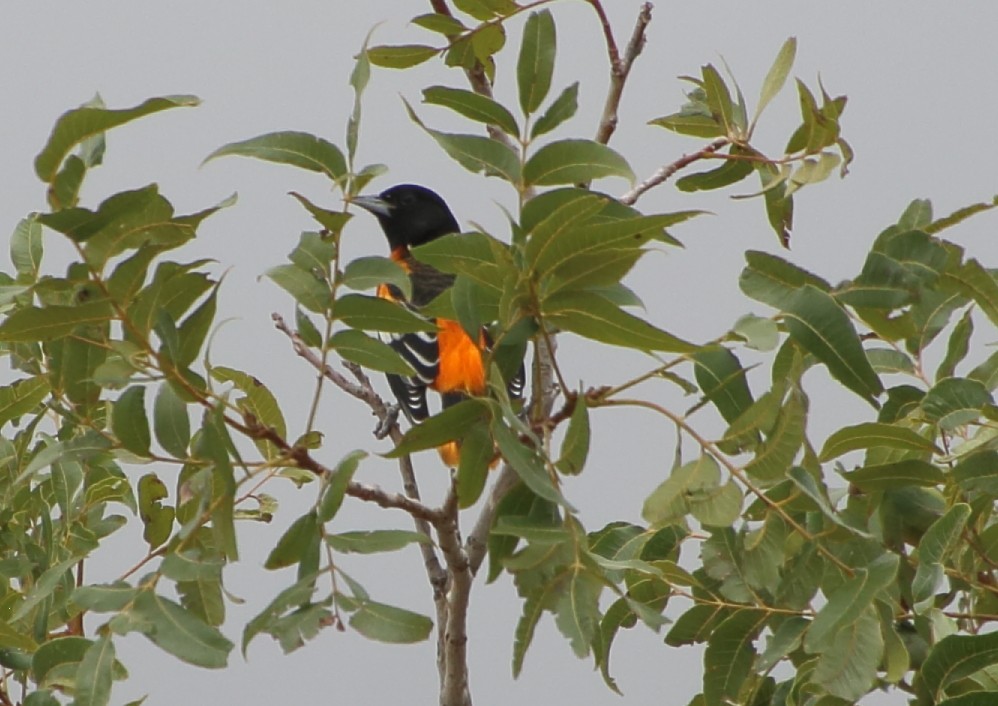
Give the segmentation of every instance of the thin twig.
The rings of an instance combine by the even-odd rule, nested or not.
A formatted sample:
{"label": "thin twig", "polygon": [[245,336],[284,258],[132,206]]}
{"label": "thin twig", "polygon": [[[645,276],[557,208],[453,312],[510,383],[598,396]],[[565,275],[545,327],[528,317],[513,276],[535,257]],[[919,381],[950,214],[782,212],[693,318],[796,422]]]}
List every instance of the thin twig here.
{"label": "thin twig", "polygon": [[472,575],[477,575],[487,552],[487,542],[500,502],[519,481],[519,477],[509,464],[505,463],[498,475],[487,498],[483,504],[476,522],[466,541],[466,550]]}
{"label": "thin twig", "polygon": [[605,38],[610,66],[610,83],[602,115],[596,136],[596,141],[602,144],[607,144],[616,129],[619,120],[618,112],[625,84],[634,61],[643,49],[646,41],[646,29],[651,20],[652,4],[647,2],[642,5],[631,37],[622,58],[616,44],[608,18],[599,0],[588,0],[599,17]]}
{"label": "thin twig", "polygon": [[633,205],[642,194],[666,181],[678,171],[696,161],[706,158],[729,143],[729,137],[719,137],[696,152],[684,155],[675,161],[662,167],[651,176],[633,188],[619,199],[624,204]]}
{"label": "thin twig", "polygon": [[441,686],[440,706],[470,706],[471,700],[468,685],[467,646],[467,614],[473,577],[468,556],[461,544],[458,520],[458,506],[456,490],[453,483],[442,511],[447,519],[436,526],[439,545],[445,560],[450,578],[450,585],[448,593],[448,611],[446,624],[439,626],[443,652],[444,676]]}

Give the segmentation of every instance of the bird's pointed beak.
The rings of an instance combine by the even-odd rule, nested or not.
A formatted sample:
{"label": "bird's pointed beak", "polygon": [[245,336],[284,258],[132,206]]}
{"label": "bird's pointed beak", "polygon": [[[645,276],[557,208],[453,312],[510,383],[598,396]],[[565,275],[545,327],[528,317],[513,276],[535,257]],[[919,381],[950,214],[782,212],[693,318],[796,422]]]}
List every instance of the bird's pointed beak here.
{"label": "bird's pointed beak", "polygon": [[363,195],[352,198],[352,203],[364,209],[377,216],[384,217],[390,216],[392,207],[390,203],[378,196],[373,195],[365,196]]}

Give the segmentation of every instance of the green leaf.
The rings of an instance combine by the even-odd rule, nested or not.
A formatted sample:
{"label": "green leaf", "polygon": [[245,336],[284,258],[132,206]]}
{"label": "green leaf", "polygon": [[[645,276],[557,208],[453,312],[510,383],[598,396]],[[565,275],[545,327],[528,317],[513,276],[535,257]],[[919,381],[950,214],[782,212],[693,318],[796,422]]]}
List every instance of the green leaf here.
{"label": "green leaf", "polygon": [[169,383],[163,382],[160,387],[154,401],[154,430],[157,441],[167,452],[178,458],[186,458],[188,454],[187,449],[191,438],[190,421],[186,403],[180,397]]}
{"label": "green leaf", "polygon": [[756,451],[755,456],[745,467],[746,473],[760,484],[768,486],[785,478],[805,439],[805,433],[808,411],[805,399],[799,394],[793,393],[780,410],[772,429],[767,431],[765,440]]}
{"label": "green leaf", "polygon": [[556,50],[556,31],[553,16],[547,9],[529,14],[524,29],[523,38],[517,64],[517,81],[520,105],[525,115],[529,115],[537,110],[549,91],[553,72]]}
{"label": "green leaf", "polygon": [[769,616],[764,611],[738,610],[725,619],[710,635],[704,655],[703,694],[708,704],[721,704],[729,701],[736,702],[742,685],[748,676],[755,658],[755,651],[752,644],[767,621]]}
{"label": "green leaf", "polygon": [[149,425],[145,407],[145,387],[139,386],[132,386],[122,393],[115,402],[112,409],[112,429],[124,448],[139,456],[149,456],[151,439]]}
{"label": "green leaf", "polygon": [[40,223],[35,218],[20,220],[11,236],[10,247],[10,257],[21,282],[25,280],[33,282],[37,279],[43,255],[42,228]]}
{"label": "green leaf", "polygon": [[932,442],[911,429],[884,423],[861,423],[861,424],[845,427],[830,435],[823,446],[818,458],[822,462],[828,461],[854,450],[881,447],[919,451],[941,453]]}
{"label": "green leaf", "polygon": [[[689,193],[700,191],[720,189],[740,181],[752,174],[754,170],[753,164],[750,160],[734,159],[722,160],[721,166],[707,171],[691,174],[678,179],[675,184],[678,190]],[[731,153],[736,154],[742,153],[733,147]]]}
{"label": "green leaf", "polygon": [[650,120],[649,124],[659,126],[678,134],[704,138],[713,138],[720,137],[726,134],[723,126],[711,116],[702,114],[680,112]]}
{"label": "green leaf", "polygon": [[745,255],[747,264],[739,279],[739,285],[745,295],[778,309],[783,309],[794,297],[798,289],[805,285],[811,285],[826,292],[831,290],[831,285],[819,277],[779,257],[759,251],[747,251]]}
{"label": "green leaf", "polygon": [[785,305],[785,313],[788,332],[793,339],[827,366],[832,376],[872,404],[877,407],[875,397],[883,392],[883,385],[867,359],[857,334],[844,310],[825,292],[807,283]]}
{"label": "green leaf", "polygon": [[568,475],[578,475],[583,469],[590,447],[590,427],[588,409],[584,394],[578,394],[565,436],[561,446],[561,456],[555,465],[561,473]]}
{"label": "green leaf", "polygon": [[[806,496],[828,520],[851,533],[864,539],[872,539],[871,535],[847,522],[845,517],[835,510],[827,497],[827,490],[823,485],[819,485],[814,476],[800,466],[794,466],[786,473],[794,486]],[[811,576],[806,576],[809,581]],[[818,585],[815,583],[815,591]]]}
{"label": "green leaf", "polygon": [[429,618],[401,608],[367,600],[361,603],[357,611],[352,614],[349,620],[350,626],[367,638],[383,642],[397,644],[409,644],[423,641],[427,639],[433,626],[432,622]]}
{"label": "green leaf", "polygon": [[451,88],[440,86],[434,86],[423,90],[424,103],[446,107],[470,119],[489,125],[494,125],[513,137],[519,138],[519,128],[513,115],[502,105],[490,98],[467,90]]}
{"label": "green leaf", "polygon": [[973,299],[994,325],[998,326],[998,281],[994,275],[986,269],[975,259],[971,258],[965,262],[955,272],[947,273],[947,282],[955,286],[957,290]]}
{"label": "green leaf", "polygon": [[190,581],[203,581],[220,582],[224,563],[221,557],[203,556],[197,550],[188,550],[181,552],[171,552],[165,556],[160,569],[165,576],[179,582]]}
{"label": "green leaf", "polygon": [[873,492],[908,486],[934,487],[943,483],[945,479],[943,472],[935,465],[919,459],[904,459],[899,461],[865,466],[853,472],[843,473],[843,477],[852,484],[867,492]]}
{"label": "green leaf", "polygon": [[0,387],[0,426],[31,412],[46,398],[50,391],[49,383],[43,377],[39,376],[20,380],[10,385]]}
{"label": "green leaf", "polygon": [[578,107],[578,99],[579,83],[575,82],[569,86],[552,102],[544,113],[537,119],[531,130],[531,139],[533,140],[552,131],[576,114]]}
{"label": "green leaf", "polygon": [[423,331],[436,331],[435,323],[412,312],[403,306],[381,298],[362,295],[346,295],[336,300],[335,316],[352,328],[397,333],[403,333]]}
{"label": "green leaf", "polygon": [[735,107],[728,89],[716,68],[709,64],[701,67],[701,72],[703,77],[702,86],[705,95],[705,99],[713,118],[723,126],[725,134],[731,135],[736,127],[735,112]]}
{"label": "green leaf", "polygon": [[421,423],[410,428],[403,436],[396,447],[385,456],[395,458],[421,450],[437,447],[447,442],[459,440],[474,426],[481,420],[487,418],[488,407],[479,400],[467,399],[445,409]]}
{"label": "green leaf", "polygon": [[642,518],[653,525],[662,526],[679,522],[691,511],[691,502],[696,499],[705,497],[720,486],[721,475],[720,468],[715,460],[710,455],[702,455],[697,459],[672,470],[669,475],[645,500],[642,509]]}
{"label": "green leaf", "polygon": [[232,155],[249,157],[280,164],[285,164],[325,175],[335,182],[340,180],[347,172],[346,161],[340,149],[323,138],[304,132],[285,131],[264,134],[242,141],[227,144],[211,153],[203,162],[207,162],[219,157]]}
{"label": "green leaf", "polygon": [[773,98],[782,90],[795,59],[797,44],[795,37],[789,37],[782,46],[778,53],[763,82],[753,124],[757,120]]}
{"label": "green leaf", "polygon": [[765,352],[773,350],[779,343],[779,330],[777,325],[772,319],[756,316],[752,314],[746,314],[739,318],[730,331],[745,341],[745,345],[751,349]]}
{"label": "green leaf", "polygon": [[998,197],[989,202],[977,203],[958,209],[948,216],[933,221],[922,226],[925,232],[929,234],[934,234],[960,223],[970,217],[984,211],[990,210],[998,206]]}
{"label": "green leaf", "polygon": [[316,511],[311,511],[295,520],[282,536],[269,554],[264,564],[265,569],[274,570],[300,563],[305,556],[309,547],[315,542],[319,535],[319,529]]}
{"label": "green leaf", "polygon": [[825,651],[828,647],[827,641],[843,628],[859,621],[880,592],[893,585],[896,580],[899,563],[898,555],[886,553],[876,559],[866,568],[857,568],[853,577],[847,579],[836,589],[828,595],[828,602],[820,609],[805,636],[804,646],[807,651],[812,653]]}
{"label": "green leaf", "polygon": [[[685,211],[675,213],[661,214],[593,223],[578,224],[577,220],[566,220],[562,226],[555,229],[537,226],[528,242],[526,257],[533,269],[542,274],[553,273],[563,278],[575,278],[581,283],[586,283],[585,274],[597,269],[601,258],[609,258],[618,253],[637,250],[668,227],[699,215],[700,211]],[[597,280],[588,285],[614,284],[619,281],[619,277],[615,280]],[[594,204],[590,202],[582,204],[591,209]]]}
{"label": "green leaf", "polygon": [[329,284],[322,276],[292,264],[285,264],[270,268],[264,274],[294,298],[303,308],[316,313],[325,313],[331,302],[331,296]]}
{"label": "green leaf", "polygon": [[523,169],[523,180],[526,185],[552,185],[581,183],[604,177],[620,176],[633,183],[635,176],[627,162],[622,156],[610,148],[594,141],[581,139],[567,139],[547,144],[530,157]]}
{"label": "green leaf", "polygon": [[386,257],[374,256],[356,258],[347,264],[340,278],[340,284],[354,290],[364,290],[376,288],[379,284],[389,284],[399,288],[406,299],[411,298],[411,284],[408,273],[396,262]]}
{"label": "green leaf", "polygon": [[805,630],[809,627],[811,621],[799,616],[793,616],[782,622],[769,639],[765,649],[758,657],[753,667],[758,672],[768,672],[788,655],[799,647]]}
{"label": "green leaf", "polygon": [[426,544],[432,542],[427,536],[418,532],[403,530],[374,530],[370,531],[357,531],[326,535],[325,541],[334,550],[343,553],[349,553],[368,554],[395,551],[402,549],[414,543]]}
{"label": "green leaf", "polygon": [[243,633],[241,647],[244,657],[251,640],[261,632],[266,632],[276,637],[280,636],[282,647],[288,652],[304,644],[305,637],[295,624],[288,625],[289,619],[302,612],[311,605],[309,601],[315,590],[315,574],[300,579],[293,585],[283,590],[269,603],[267,607],[247,623]]}
{"label": "green leaf", "polygon": [[350,329],[336,332],[330,339],[330,346],[344,359],[358,364],[368,369],[405,376],[414,376],[415,372],[409,364],[402,358],[400,354],[388,345],[357,330]]}
{"label": "green leaf", "polygon": [[646,321],[624,311],[597,294],[588,292],[568,291],[549,298],[544,302],[544,317],[547,322],[563,329],[597,341],[641,350],[686,353],[696,349],[694,345],[653,326]]}
{"label": "green leaf", "polygon": [[282,439],[287,437],[287,427],[282,413],[276,399],[271,391],[257,378],[244,372],[232,368],[221,366],[214,366],[210,371],[212,378],[220,382],[231,382],[246,396],[237,402],[243,411],[252,414],[260,424],[272,428]]}
{"label": "green leaf", "polygon": [[471,172],[483,173],[487,176],[499,176],[514,185],[520,182],[520,160],[518,155],[503,142],[479,135],[453,134],[436,131],[425,126],[408,103],[404,101],[410,118],[425,131],[456,161]]}
{"label": "green leaf", "polygon": [[172,507],[162,505],[162,500],[168,497],[168,492],[164,483],[153,473],[147,473],[140,480],[138,485],[139,505],[139,513],[144,525],[143,539],[153,548],[159,547],[169,538],[172,531],[175,512]]}
{"label": "green leaf", "polygon": [[483,422],[472,427],[461,439],[460,454],[456,479],[456,491],[460,508],[464,509],[471,506],[477,501],[484,489],[490,466],[495,458],[495,445],[489,432],[488,426]]}
{"label": "green leaf", "polygon": [[105,634],[98,638],[89,648],[84,655],[77,669],[76,674],[73,706],[105,706],[109,703],[113,671],[115,663],[115,651],[114,646],[109,636]]}
{"label": "green leaf", "polygon": [[589,654],[591,644],[599,626],[599,599],[604,583],[595,576],[585,571],[576,569],[572,571],[562,588],[558,599],[554,606],[556,627],[567,638],[576,656],[582,658]]}
{"label": "green leaf", "polygon": [[917,567],[915,576],[912,582],[912,596],[915,602],[915,612],[923,612],[933,607],[937,584],[945,574],[942,563],[958,544],[971,514],[971,506],[965,503],[956,503],[941,517],[933,523],[926,531],[914,552],[913,560],[917,557]]}
{"label": "green leaf", "polygon": [[472,232],[463,234],[448,234],[413,248],[413,255],[420,261],[444,272],[464,276],[480,285],[502,291],[502,276],[499,267],[509,261],[508,246],[484,233]]}
{"label": "green leaf", "polygon": [[718,344],[699,349],[692,354],[691,358],[694,364],[694,372],[697,382],[704,394],[705,398],[713,403],[726,421],[730,423],[739,417],[754,401],[746,379],[746,373],[737,357],[728,349]]}
{"label": "green leaf", "polygon": [[367,451],[355,450],[343,457],[325,481],[326,485],[317,507],[317,518],[320,524],[328,523],[336,514],[341,506],[348,487],[359,465],[360,461],[367,457]]}
{"label": "green leaf", "polygon": [[431,46],[415,44],[408,45],[384,46],[371,47],[366,50],[367,56],[372,64],[386,68],[402,69],[407,68],[423,63],[437,54],[438,50]]}
{"label": "green leaf", "polygon": [[983,415],[985,407],[994,405],[994,400],[991,394],[980,381],[963,378],[946,378],[932,387],[921,401],[921,408],[927,418],[935,423],[942,429],[949,431],[977,420]]}
{"label": "green leaf", "polygon": [[69,679],[76,671],[91,645],[91,641],[81,636],[62,636],[42,643],[31,659],[31,675],[39,685],[58,687],[65,680]]}
{"label": "green leaf", "polygon": [[535,448],[526,445],[520,441],[515,432],[499,419],[493,419],[490,426],[493,437],[504,459],[511,465],[525,485],[539,497],[562,506],[571,511],[575,511],[562,494],[548,470],[545,461]]}
{"label": "green leaf", "polygon": [[850,704],[870,692],[877,678],[877,671],[883,660],[884,642],[878,619],[872,607],[868,607],[855,621],[842,627],[822,648],[822,653],[815,666],[812,678],[830,694]]}
{"label": "green leaf", "polygon": [[550,518],[514,515],[501,517],[497,520],[492,531],[498,536],[510,536],[525,540],[533,544],[559,544],[573,539],[571,534],[563,524],[551,524]]}
{"label": "green leaf", "polygon": [[178,367],[187,368],[195,361],[214,322],[217,307],[216,296],[220,282],[217,282],[204,302],[179,325],[177,332],[179,339],[179,349],[174,360]]}
{"label": "green leaf", "polygon": [[982,669],[998,663],[998,632],[978,635],[950,635],[942,639],[932,648],[921,669],[920,676],[923,684],[933,702],[939,703],[949,685]]}
{"label": "green leaf", "polygon": [[984,450],[975,452],[962,457],[959,462],[952,470],[952,477],[963,491],[971,493],[978,492],[993,496],[998,495],[998,452],[991,450]]}
{"label": "green leaf", "polygon": [[969,308],[954,327],[948,342],[946,355],[936,371],[936,381],[955,375],[955,367],[964,359],[969,351],[969,343],[974,327]]}
{"label": "green leaf", "polygon": [[200,102],[196,96],[176,95],[152,98],[132,108],[116,110],[92,107],[81,107],[64,113],[57,121],[45,146],[36,158],[34,164],[36,173],[43,182],[51,183],[67,154],[78,144],[89,138],[141,117],[171,108],[197,106]]}
{"label": "green leaf", "polygon": [[187,663],[206,668],[221,668],[227,666],[227,657],[233,646],[220,632],[172,600],[156,594],[151,590],[142,590],[127,612],[132,619],[135,628],[162,649]]}
{"label": "green leaf", "polygon": [[76,306],[68,306],[26,307],[17,309],[6,318],[0,326],[0,341],[9,342],[40,342],[56,340],[70,335],[78,326],[104,323],[114,316],[108,301],[92,301]]}
{"label": "green leaf", "polygon": [[414,24],[430,31],[449,36],[459,34],[467,29],[463,23],[455,17],[440,14],[435,12],[421,15],[415,17],[410,21]]}

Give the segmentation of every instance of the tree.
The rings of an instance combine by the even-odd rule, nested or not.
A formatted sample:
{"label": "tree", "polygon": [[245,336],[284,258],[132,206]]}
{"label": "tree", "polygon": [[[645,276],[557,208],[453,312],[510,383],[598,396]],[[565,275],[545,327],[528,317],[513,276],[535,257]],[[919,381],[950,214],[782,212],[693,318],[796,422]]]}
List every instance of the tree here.
{"label": "tree", "polygon": [[[469,328],[495,320],[494,383],[530,342],[535,391],[524,420],[502,395],[474,401],[403,433],[365,371],[405,371],[403,362],[366,332],[425,328],[426,322],[360,293],[385,280],[405,287],[405,277],[387,258],[341,261],[339,243],[350,215],[297,197],[323,230],[303,235],[289,262],[266,273],[300,305],[293,325],[276,320],[295,351],[334,385],[373,410],[396,445],[405,495],[361,483],[364,451],[327,462],[312,415],[302,434],[289,433],[273,394],[250,374],[215,364],[202,351],[214,322],[218,286],[202,263],[167,260],[220,206],[179,217],[154,185],[112,195],[91,210],[77,204],[82,179],[103,160],[103,132],[149,114],[197,102],[188,97],[155,98],[124,112],[93,104],[64,114],[34,166],[48,189],[50,212],[22,221],[11,240],[15,275],[6,278],[0,338],[21,379],[3,389],[6,605],[1,664],[26,687],[26,704],[48,704],[61,689],[79,703],[106,703],[113,678],[124,674],[114,651],[114,636],[139,631],[169,653],[206,667],[223,666],[233,645],[218,629],[224,618],[223,567],[238,559],[236,521],[267,520],[276,510],[259,485],[279,475],[303,484],[315,504],[276,540],[266,568],[296,567],[297,577],[243,632],[243,645],[264,632],[293,650],[324,627],[346,625],[367,636],[396,643],[425,639],[437,629],[442,704],[466,703],[464,608],[487,554],[489,578],[510,571],[525,604],[514,647],[514,670],[520,669],[539,617],[548,611],[579,656],[593,656],[610,688],[609,652],[621,627],[663,628],[666,603],[685,610],[665,636],[670,645],[706,642],[703,703],[851,703],[883,683],[911,691],[917,703],[982,703],[992,679],[992,637],[981,629],[994,615],[993,507],[995,354],[964,373],[973,329],[998,320],[993,272],[938,233],[995,204],[977,204],[940,220],[919,200],[875,239],[861,273],[837,287],[782,258],[751,251],[740,283],[745,294],[777,311],[769,319],[750,315],[712,341],[695,344],[653,326],[628,310],[640,300],[620,280],[649,248],[677,242],[666,229],[699,215],[693,210],[647,216],[632,208],[646,191],[676,176],[680,191],[722,188],[758,174],[764,211],[781,242],[789,242],[795,192],[849,163],[851,151],[838,132],[845,101],[798,83],[802,122],[777,158],[753,144],[755,119],[789,76],[796,43],[781,48],[751,115],[737,86],[708,64],[690,83],[689,103],[655,124],[699,139],[698,148],[617,197],[585,187],[596,178],[633,175],[624,158],[608,147],[629,68],[640,52],[651,9],[644,7],[628,44],[619,46],[598,2],[590,3],[606,34],[612,86],[595,140],[568,139],[556,130],[575,109],[575,86],[549,97],[557,34],[549,9],[505,3],[464,4],[457,18],[440,4],[415,24],[438,35],[439,45],[380,46],[362,50],[351,79],[358,96],[343,151],[322,138],[296,133],[270,134],[227,145],[211,156],[248,155],[324,173],[350,199],[382,171],[353,165],[369,64],[405,68],[438,55],[469,76],[471,89],[428,87],[424,102],[453,110],[476,124],[470,135],[425,130],[464,166],[511,183],[511,236],[479,232],[419,248],[417,257],[458,276],[458,285],[424,314],[451,314]],[[560,484],[586,468],[590,410],[634,405],[662,417],[693,449],[679,445],[674,469],[644,504],[645,527],[624,523],[585,529]],[[347,554],[400,549],[414,543],[424,555],[436,620],[378,602],[343,569]],[[559,332],[659,354],[640,375],[565,384],[555,344]],[[812,409],[802,376],[812,367],[878,409],[875,419],[836,430],[818,450],[809,439],[806,421],[836,414]],[[123,566],[120,581],[94,585],[86,577],[85,560],[125,523],[118,504],[140,514],[148,554]],[[452,439],[465,444],[453,491],[439,505],[419,500],[408,455]],[[488,98],[508,17],[529,14],[518,48],[519,113]],[[335,520],[347,497],[408,512],[417,531],[349,532]],[[79,254],[63,277],[41,271],[44,228],[66,235]],[[644,382],[664,379],[699,398],[685,413],[665,406]],[[135,484],[122,469],[138,460],[156,464]],[[760,352],[770,374],[761,379],[741,363]],[[506,462],[494,479],[486,471],[495,443]],[[707,432],[710,408],[724,421],[723,432]],[[792,679],[770,676],[780,662],[793,665]],[[910,378],[885,390],[881,375]],[[721,166],[690,174],[705,159]]]}

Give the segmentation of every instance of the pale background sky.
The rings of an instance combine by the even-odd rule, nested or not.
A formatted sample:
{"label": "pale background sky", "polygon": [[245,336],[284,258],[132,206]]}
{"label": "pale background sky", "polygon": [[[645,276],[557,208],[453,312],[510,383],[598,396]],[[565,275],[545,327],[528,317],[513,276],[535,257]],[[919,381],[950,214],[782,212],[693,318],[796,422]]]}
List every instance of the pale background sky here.
{"label": "pale background sky", "polygon": [[[224,143],[283,128],[315,132],[340,144],[353,97],[346,83],[354,55],[368,29],[382,20],[373,43],[434,42],[434,37],[405,23],[430,7],[419,0],[309,1],[33,2],[2,0],[0,6],[0,133],[0,231],[46,203],[31,164],[59,114],[100,92],[110,107],[128,107],[157,94],[194,93],[204,105],[154,116],[110,133],[106,165],[91,175],[82,197],[91,207],[112,192],[156,181],[181,214],[207,207],[238,190],[239,204],[205,222],[198,242],[175,256],[186,261],[209,255],[230,271],[220,297],[220,318],[238,317],[218,334],[213,360],[254,373],[276,391],[293,430],[303,422],[313,377],[270,325],[270,312],[292,313],[290,299],[258,274],[283,260],[311,220],[285,193],[294,189],[329,207],[337,207],[320,176],[232,157],[198,168],[205,155]],[[939,215],[998,193],[994,175],[998,5],[991,2],[724,2],[659,3],[622,106],[622,122],[613,142],[641,177],[701,144],[644,124],[683,103],[679,74],[695,74],[702,63],[728,60],[751,104],[775,52],[789,34],[800,39],[795,73],[813,86],[819,70],[829,93],[849,95],[843,131],[858,155],[849,178],[806,190],[798,198],[791,260],[836,281],[858,273],[870,239],[916,197],[931,197]],[[265,635],[251,644],[248,663],[234,651],[230,669],[212,672],[183,665],[138,637],[117,642],[133,678],[115,690],[115,704],[149,693],[146,705],[297,701],[357,704],[436,703],[434,644],[400,647],[369,642],[355,634],[330,631],[287,658]],[[472,687],[477,703],[684,704],[700,689],[699,651],[664,647],[659,636],[640,628],[618,635],[611,664],[626,699],[607,691],[589,662],[577,661],[549,618],[542,620],[519,681],[509,678],[513,628],[521,607],[507,579],[473,592],[470,633]],[[718,215],[675,229],[687,250],[647,256],[630,279],[657,324],[693,341],[714,338],[744,312],[769,313],[740,295],[736,284],[746,248],[779,251],[759,202],[733,202],[715,195],[686,197],[667,184],[639,202],[647,212],[706,207]],[[421,182],[444,194],[462,223],[473,220],[505,236],[498,202],[513,207],[511,191],[498,181],[469,176],[405,117],[399,94],[418,104],[421,88],[434,83],[463,87],[462,76],[434,61],[409,73],[376,70],[366,97],[359,162],[385,162],[392,172],[374,184],[378,190],[403,181]],[[663,479],[673,456],[674,431],[646,414],[606,411],[593,416],[597,444],[585,474],[566,488],[589,530],[616,518],[638,521],[642,499]],[[559,59],[552,92],[581,79],[581,110],[559,135],[593,135],[607,75],[602,38],[589,8],[579,1],[553,5],[560,33]],[[225,633],[238,644],[243,624],[294,578],[262,570],[263,556],[315,493],[274,486],[283,506],[274,525],[242,527],[243,561],[225,571],[227,588],[247,603],[230,607]],[[378,599],[430,614],[433,608],[415,549],[385,560],[345,557],[345,566]],[[330,395],[321,420],[327,443],[319,457],[330,463],[355,446],[385,450],[368,436],[374,419],[351,401]],[[614,354],[566,337],[562,344],[566,376],[593,385],[616,381],[648,364],[640,355]],[[787,90],[768,110],[758,134],[759,146],[775,155],[798,120],[795,91]],[[839,419],[811,424],[811,439],[818,445],[832,428],[870,413],[858,400],[817,385],[814,409],[834,410]],[[949,235],[986,262],[996,262],[995,216],[985,215]],[[383,253],[384,242],[372,219],[360,216],[347,228],[347,257]],[[145,550],[123,535],[108,556],[90,564],[92,580],[110,580]],[[336,519],[343,530],[405,523],[401,516],[352,505]],[[627,42],[640,2],[605,0],[621,44]],[[430,454],[416,461],[427,497],[440,498],[445,478]],[[397,474],[388,462],[367,462],[360,479],[393,487]],[[500,68],[499,99],[516,106],[511,53]],[[442,111],[424,107],[418,112],[433,127],[468,130]],[[688,404],[660,385],[643,392],[683,410]],[[510,23],[510,44],[517,44],[522,18]],[[619,179],[600,185],[615,194],[627,189]],[[54,253],[60,244],[48,233],[45,246]],[[809,374],[812,389],[824,373]],[[902,703],[899,694],[879,702]],[[123,532],[141,532],[137,521]]]}

